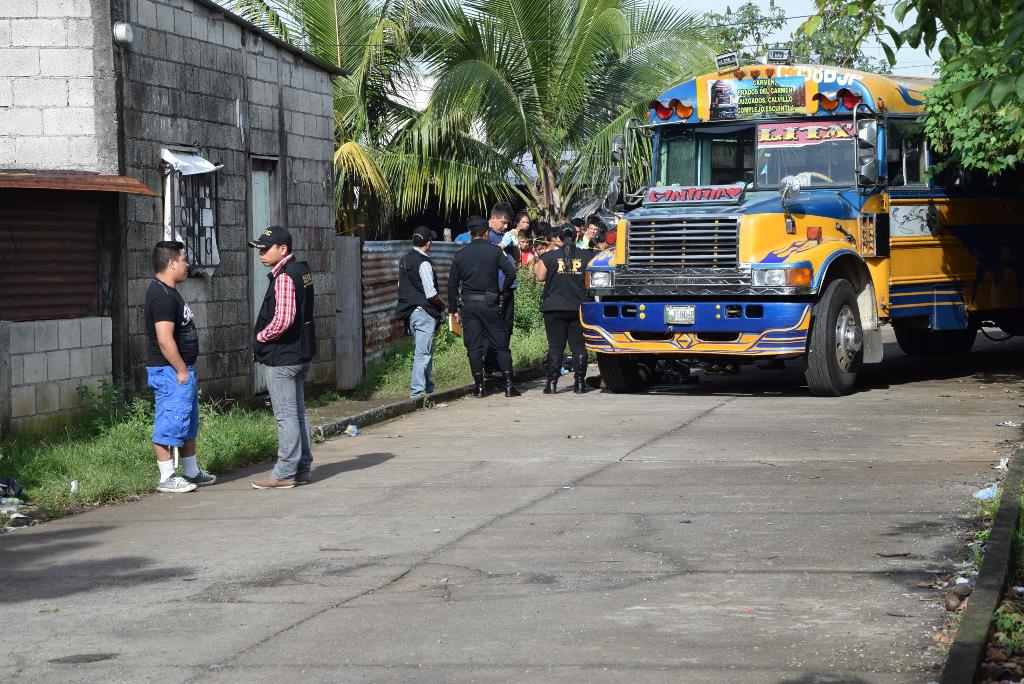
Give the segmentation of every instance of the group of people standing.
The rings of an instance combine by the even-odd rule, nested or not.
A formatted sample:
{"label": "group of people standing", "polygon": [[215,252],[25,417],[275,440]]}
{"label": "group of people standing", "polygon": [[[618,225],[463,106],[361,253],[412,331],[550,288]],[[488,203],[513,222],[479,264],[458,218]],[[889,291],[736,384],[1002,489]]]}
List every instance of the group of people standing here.
{"label": "group of people standing", "polygon": [[436,274],[428,254],[436,235],[428,227],[417,228],[413,235],[413,249],[400,259],[396,317],[405,322],[407,332],[416,339],[410,396],[415,399],[433,392],[432,367],[435,333],[447,310],[453,330],[461,328],[475,387],[474,396],[486,396],[486,375],[498,373],[503,378],[505,397],[521,396],[514,382],[510,342],[513,328],[518,267],[525,267],[544,287],[541,306],[548,344],[546,394],[556,393],[568,342],[575,377],[574,392],[586,392],[587,355],[579,315],[580,306],[588,299],[584,279],[585,269],[598,250],[614,243],[615,235],[607,232],[598,216],[554,228],[540,221],[533,230],[528,213],[514,214],[511,205],[499,202],[492,208],[488,219],[469,218],[466,237],[460,235],[455,241],[469,243],[453,257],[448,280],[449,301],[445,303],[438,294]]}

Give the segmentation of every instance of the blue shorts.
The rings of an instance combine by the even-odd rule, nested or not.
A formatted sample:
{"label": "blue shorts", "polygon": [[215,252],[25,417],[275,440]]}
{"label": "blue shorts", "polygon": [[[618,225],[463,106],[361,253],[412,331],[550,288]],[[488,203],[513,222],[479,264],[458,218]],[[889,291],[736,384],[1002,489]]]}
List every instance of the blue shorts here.
{"label": "blue shorts", "polygon": [[147,367],[148,385],[155,392],[155,415],[152,439],[153,443],[166,446],[180,447],[187,441],[195,439],[198,433],[199,419],[198,391],[194,368],[189,366],[189,379],[185,384],[179,384],[177,380],[177,372],[171,365],[158,367]]}

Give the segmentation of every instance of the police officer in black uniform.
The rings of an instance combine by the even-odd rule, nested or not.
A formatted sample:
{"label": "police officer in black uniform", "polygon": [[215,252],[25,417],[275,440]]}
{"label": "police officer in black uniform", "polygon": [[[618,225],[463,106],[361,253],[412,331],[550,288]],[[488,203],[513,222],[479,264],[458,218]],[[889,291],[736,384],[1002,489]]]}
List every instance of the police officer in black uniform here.
{"label": "police officer in black uniform", "polygon": [[448,283],[449,291],[449,311],[462,323],[464,340],[476,387],[475,397],[483,397],[485,393],[484,359],[489,345],[497,351],[496,361],[505,381],[505,397],[521,396],[513,382],[512,362],[505,321],[500,310],[499,270],[504,274],[504,290],[510,288],[516,277],[517,271],[500,247],[490,244],[487,239],[488,223],[481,219],[471,219],[469,223],[471,243],[456,254],[451,265]]}
{"label": "police officer in black uniform", "polygon": [[586,393],[587,355],[580,317],[580,308],[582,303],[589,300],[585,289],[584,276],[586,268],[595,255],[594,251],[576,245],[576,230],[573,224],[566,223],[555,241],[561,244],[558,248],[544,253],[535,265],[534,270],[537,280],[545,283],[541,305],[549,347],[547,361],[547,380],[544,390],[544,394],[554,394],[561,371],[565,347],[568,342],[573,354],[573,366],[575,374],[574,393]]}

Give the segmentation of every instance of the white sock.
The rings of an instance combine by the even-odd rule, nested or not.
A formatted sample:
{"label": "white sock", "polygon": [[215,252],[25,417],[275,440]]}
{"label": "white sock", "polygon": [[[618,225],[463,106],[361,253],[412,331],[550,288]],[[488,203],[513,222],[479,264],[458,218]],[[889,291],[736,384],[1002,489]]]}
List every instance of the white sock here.
{"label": "white sock", "polygon": [[183,465],[183,472],[186,477],[194,477],[199,474],[200,470],[197,463],[197,457],[194,455],[190,457],[182,457],[181,461]]}
{"label": "white sock", "polygon": [[173,459],[165,461],[157,461],[160,472],[160,480],[161,482],[165,481],[175,473]]}

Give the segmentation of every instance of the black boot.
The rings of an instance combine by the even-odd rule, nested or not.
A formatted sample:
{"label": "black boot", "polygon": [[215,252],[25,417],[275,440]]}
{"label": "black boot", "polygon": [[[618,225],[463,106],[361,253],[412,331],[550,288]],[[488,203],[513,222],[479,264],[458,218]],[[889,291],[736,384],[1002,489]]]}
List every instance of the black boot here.
{"label": "black boot", "polygon": [[578,355],[574,357],[575,380],[574,385],[574,393],[579,394],[585,393],[590,390],[586,383],[587,361],[586,355]]}
{"label": "black boot", "polygon": [[513,373],[511,372],[504,372],[505,386],[505,397],[516,397],[521,396],[521,392],[515,387]]}
{"label": "black boot", "polygon": [[547,372],[547,377],[545,387],[542,393],[549,394],[555,394],[557,390],[557,383],[561,373],[562,358],[560,354],[552,354],[550,351],[546,360]]}
{"label": "black boot", "polygon": [[474,396],[477,398],[481,398],[485,397],[485,381],[484,376],[481,372],[480,374],[473,374],[475,386]]}

